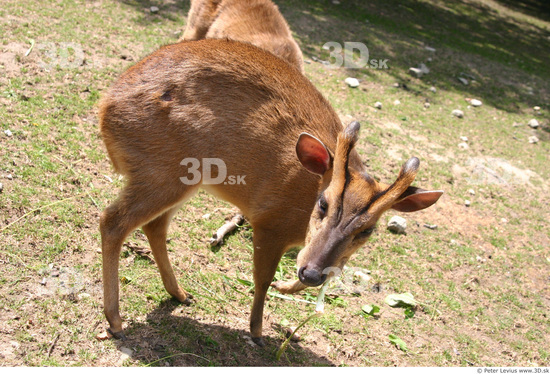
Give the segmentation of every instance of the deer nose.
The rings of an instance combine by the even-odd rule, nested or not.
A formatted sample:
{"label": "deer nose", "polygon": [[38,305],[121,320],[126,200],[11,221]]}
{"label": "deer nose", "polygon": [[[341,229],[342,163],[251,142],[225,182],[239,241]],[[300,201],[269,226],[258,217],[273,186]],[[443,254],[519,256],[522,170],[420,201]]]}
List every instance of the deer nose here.
{"label": "deer nose", "polygon": [[314,268],[309,269],[306,267],[301,267],[298,272],[298,276],[300,280],[304,285],[312,287],[318,286],[324,283],[328,275],[322,273],[318,270]]}

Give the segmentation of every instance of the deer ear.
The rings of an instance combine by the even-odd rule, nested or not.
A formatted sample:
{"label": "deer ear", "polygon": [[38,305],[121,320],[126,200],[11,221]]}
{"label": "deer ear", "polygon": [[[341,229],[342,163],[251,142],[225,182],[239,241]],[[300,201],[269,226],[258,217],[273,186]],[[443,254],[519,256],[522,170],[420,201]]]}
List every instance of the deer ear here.
{"label": "deer ear", "polygon": [[434,204],[440,197],[444,192],[439,190],[434,191],[430,191],[424,190],[420,188],[410,186],[407,189],[392,206],[391,209],[393,209],[402,212],[412,212],[424,209]]}
{"label": "deer ear", "polygon": [[302,133],[299,138],[296,145],[296,151],[299,161],[306,169],[312,173],[322,175],[331,167],[331,156],[325,145],[317,138],[307,133]]}

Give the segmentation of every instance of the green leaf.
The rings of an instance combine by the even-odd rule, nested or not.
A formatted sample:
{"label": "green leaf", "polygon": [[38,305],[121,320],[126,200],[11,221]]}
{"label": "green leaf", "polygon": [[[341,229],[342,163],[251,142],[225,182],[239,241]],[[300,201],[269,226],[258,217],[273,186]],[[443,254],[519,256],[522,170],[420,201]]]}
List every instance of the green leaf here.
{"label": "green leaf", "polygon": [[409,319],[415,316],[415,311],[413,307],[409,307],[404,310],[405,318],[405,319]]}
{"label": "green leaf", "polygon": [[392,294],[388,295],[385,299],[385,301],[389,306],[394,307],[412,307],[417,305],[417,303],[414,298],[414,296],[410,293],[404,293],[402,294]]}
{"label": "green leaf", "polygon": [[391,343],[396,345],[399,349],[405,352],[409,351],[408,350],[408,349],[405,342],[396,336],[392,334],[390,334],[389,337],[389,339]]}
{"label": "green leaf", "polygon": [[362,311],[369,315],[373,316],[380,311],[380,307],[376,305],[372,304],[367,304],[362,307]]}
{"label": "green leaf", "polygon": [[238,282],[246,286],[249,286],[250,287],[254,285],[253,282],[243,279],[239,278],[236,278],[237,282]]}

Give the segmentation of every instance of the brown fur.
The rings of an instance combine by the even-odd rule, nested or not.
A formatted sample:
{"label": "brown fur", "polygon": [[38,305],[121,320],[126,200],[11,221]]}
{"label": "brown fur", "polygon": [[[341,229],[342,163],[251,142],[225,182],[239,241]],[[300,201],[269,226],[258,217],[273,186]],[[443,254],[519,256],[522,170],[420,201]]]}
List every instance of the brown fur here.
{"label": "brown fur", "polygon": [[[419,164],[409,161],[393,186],[381,185],[368,176],[353,145],[357,139],[358,125],[353,123],[344,132],[338,117],[329,104],[307,79],[295,69],[269,53],[248,44],[222,40],[202,40],[165,46],[126,71],[103,97],[100,104],[100,130],[110,157],[117,171],[126,176],[127,182],[118,199],[103,212],[100,222],[103,261],[104,309],[112,334],[122,334],[122,321],[118,308],[118,268],[121,245],[131,231],[141,226],[148,238],[164,284],[168,292],[182,302],[189,302],[189,294],[177,285],[166,251],[166,235],[171,216],[200,187],[236,205],[248,218],[254,230],[254,272],[255,292],[251,315],[251,333],[256,342],[261,343],[264,298],[273,278],[278,262],[285,251],[293,246],[306,244],[298,260],[299,268],[308,270],[299,274],[302,281],[273,284],[283,292],[295,292],[314,282],[306,276],[331,266],[341,267],[353,252],[362,245],[368,236],[354,237],[366,227],[373,227],[381,213],[397,202],[406,209],[421,191],[426,198],[414,209],[421,209],[438,200],[439,193],[408,189]],[[179,162],[190,157],[198,159],[217,158],[225,161],[228,175],[245,175],[246,184],[186,185],[179,180],[189,170]],[[326,217],[320,217],[317,201],[321,193],[330,203]],[[333,249],[326,243],[336,243]]]}
{"label": "brown fur", "polygon": [[292,36],[288,25],[275,4],[268,0],[192,0],[186,28],[182,40],[198,40],[206,38],[227,39],[249,43],[266,50],[285,60],[297,68],[303,73],[303,58],[300,48]]}

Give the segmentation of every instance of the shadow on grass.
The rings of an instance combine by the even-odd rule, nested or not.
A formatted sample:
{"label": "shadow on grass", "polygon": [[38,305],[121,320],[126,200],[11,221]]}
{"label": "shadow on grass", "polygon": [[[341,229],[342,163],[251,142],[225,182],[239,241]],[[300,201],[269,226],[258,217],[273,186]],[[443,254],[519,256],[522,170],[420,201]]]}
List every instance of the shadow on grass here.
{"label": "shadow on grass", "polygon": [[[542,1],[526,0],[515,2],[508,0],[500,0],[496,9],[480,1],[455,0],[451,2],[402,0],[380,1],[346,0],[337,5],[328,0],[275,0],[299,41],[306,59],[318,58],[325,60],[330,57],[327,51],[322,50],[322,46],[329,41],[343,42],[348,41],[364,43],[368,48],[370,57],[381,60],[388,59],[388,68],[381,72],[390,76],[397,82],[407,86],[417,95],[425,96],[428,101],[433,97],[427,89],[434,84],[438,89],[461,92],[466,97],[475,97],[492,106],[513,113],[519,113],[536,105],[542,106],[550,100],[550,42],[549,26],[547,22],[549,5]],[[118,0],[142,11],[142,16],[136,18],[135,22],[142,25],[153,24],[161,19],[168,19],[185,26],[181,19],[187,16],[190,1],[164,2],[157,0]],[[426,63],[432,72],[421,79],[413,78],[408,74],[409,67],[417,67],[421,63]],[[348,74],[365,79],[378,79],[372,69],[355,69]],[[458,78],[466,78],[470,84],[464,85]],[[425,46],[436,48],[435,52],[426,51]],[[159,12],[151,12],[151,6],[159,7]]]}
{"label": "shadow on grass", "polygon": [[[335,5],[330,1],[308,1],[289,0],[276,2],[300,41],[306,58],[316,57],[326,61],[330,57],[328,51],[323,51],[321,46],[330,41],[342,42],[349,41],[364,43],[369,49],[371,58],[388,59],[389,69],[382,71],[402,83],[410,82],[409,87],[420,86],[418,90],[426,92],[428,87],[433,84],[442,89],[458,91],[468,96],[476,96],[494,107],[511,112],[520,112],[526,106],[540,105],[548,101],[550,70],[550,43],[548,25],[543,20],[530,18],[520,21],[479,2],[466,1],[440,2],[421,2],[410,0],[372,1],[348,0]],[[420,80],[409,76],[408,67],[416,67],[420,63],[426,63],[432,72]],[[375,78],[372,70],[360,69],[349,73],[353,75],[366,75],[366,79]],[[463,76],[471,83],[466,86],[458,80]],[[426,51],[426,45],[435,48],[435,52]],[[539,4],[541,9],[546,9],[545,5]]]}
{"label": "shadow on grass", "polygon": [[[134,353],[131,357],[147,366],[301,366],[335,366],[327,358],[319,356],[298,343],[291,343],[279,361],[274,358],[283,340],[264,337],[267,346],[263,347],[249,344],[242,336],[249,336],[249,332],[241,329],[235,329],[218,325],[205,323],[183,315],[179,316],[173,314],[174,310],[181,305],[173,299],[168,299],[161,302],[155,310],[148,315],[146,323],[135,323],[125,330],[127,340],[115,342],[119,350],[123,347],[130,348]],[[199,306],[195,305],[187,308],[196,308]],[[272,326],[263,326],[267,330]]]}
{"label": "shadow on grass", "polygon": [[[187,16],[190,6],[190,1],[175,1],[147,0],[118,0],[120,3],[132,6],[142,11],[142,16],[135,19],[136,23],[143,25],[153,24],[159,20],[164,19],[176,22],[181,19],[182,16]],[[159,11],[153,12],[150,7],[157,7]],[[184,24],[181,25],[183,31]]]}

